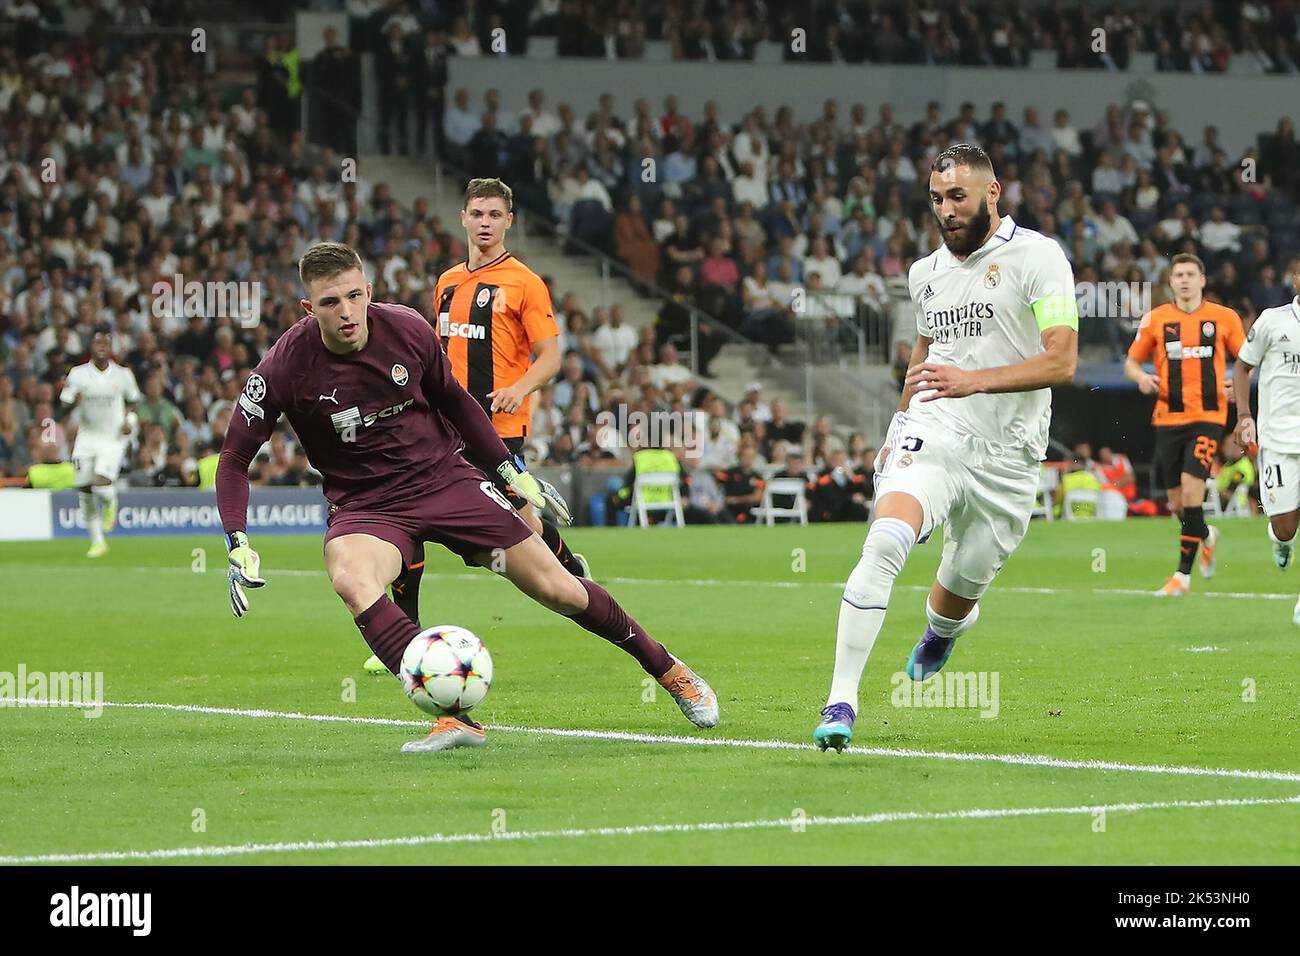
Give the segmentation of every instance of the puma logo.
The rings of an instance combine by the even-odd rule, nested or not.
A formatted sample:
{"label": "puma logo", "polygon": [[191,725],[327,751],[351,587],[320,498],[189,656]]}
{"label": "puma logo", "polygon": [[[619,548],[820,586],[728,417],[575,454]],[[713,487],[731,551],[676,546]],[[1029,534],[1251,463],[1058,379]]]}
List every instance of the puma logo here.
{"label": "puma logo", "polygon": [[337,387],[328,395],[323,394],[318,396],[318,401],[324,400],[328,400],[337,405],[339,404],[336,399]]}

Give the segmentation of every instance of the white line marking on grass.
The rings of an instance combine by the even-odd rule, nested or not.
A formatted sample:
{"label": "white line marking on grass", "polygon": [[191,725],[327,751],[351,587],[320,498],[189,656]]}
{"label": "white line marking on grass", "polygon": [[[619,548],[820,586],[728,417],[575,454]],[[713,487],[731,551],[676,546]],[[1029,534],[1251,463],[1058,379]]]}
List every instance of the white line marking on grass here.
{"label": "white line marking on grass", "polygon": [[[600,576],[598,582],[621,586],[684,586],[713,588],[734,587],[754,587],[766,589],[796,589],[809,587],[842,590],[845,584],[825,581],[771,581],[740,579],[608,577]],[[1065,588],[995,585],[990,592],[1053,596],[1086,595],[1111,596],[1129,596],[1155,598],[1161,596],[1152,590],[1123,588]],[[1272,592],[1222,592],[1197,590],[1191,594],[1210,598],[1231,599],[1292,601],[1295,594]],[[194,574],[189,568],[96,565],[95,574],[115,570],[154,574],[161,573]],[[485,571],[471,572],[426,572],[425,578],[461,581],[488,581],[497,577]],[[297,569],[271,569],[272,577],[326,578],[325,570]],[[32,569],[43,573],[52,570],[67,571],[67,565],[14,565],[11,570]],[[895,590],[929,593],[931,585],[894,585]],[[224,569],[213,569],[207,573],[224,573]]]}
{"label": "white line marking on grass", "polygon": [[[796,821],[790,818],[752,820],[510,831],[499,833],[443,833],[391,838],[257,843],[217,846],[197,846],[162,849],[0,856],[0,865],[21,865],[61,863],[126,862],[242,856],[257,854],[531,841],[538,840],[790,829]],[[799,825],[832,827],[957,820],[978,820],[1136,812],[1156,810],[1213,809],[1300,804],[1300,795],[1290,797],[1222,799],[1105,804],[1064,807],[992,808],[924,812],[900,811],[858,815],[814,816],[798,820]]]}
{"label": "white line marking on grass", "polygon": [[[968,762],[985,762],[1009,765],[1185,776],[1197,776],[1289,782],[1300,782],[1300,772],[1165,765],[1134,764],[1100,760],[1074,760],[1034,754],[1003,754],[948,752],[898,748],[851,747],[844,752],[853,755]],[[766,750],[816,751],[815,744],[780,740],[759,740],[702,736],[694,737],[613,731],[496,725],[488,724],[487,728],[496,732],[529,734],[555,737],[636,743]],[[152,702],[103,702],[95,707],[152,710],[261,719],[283,719],[316,722],[425,728],[430,721],[232,708]],[[19,698],[6,706],[48,706],[44,700]],[[70,703],[63,706],[91,706]]]}

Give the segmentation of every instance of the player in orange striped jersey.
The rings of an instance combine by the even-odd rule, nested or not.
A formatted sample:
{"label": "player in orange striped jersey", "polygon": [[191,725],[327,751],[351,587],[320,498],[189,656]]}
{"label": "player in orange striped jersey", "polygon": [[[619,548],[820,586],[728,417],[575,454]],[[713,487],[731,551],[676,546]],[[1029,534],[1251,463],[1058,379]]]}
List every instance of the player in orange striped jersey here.
{"label": "player in orange striped jersey", "polygon": [[[1241,318],[1234,310],[1203,300],[1206,275],[1202,260],[1186,252],[1172,258],[1170,282],[1175,302],[1159,306],[1144,316],[1127,358],[1124,372],[1145,394],[1157,396],[1152,420],[1156,430],[1155,469],[1167,492],[1170,508],[1181,520],[1179,567],[1157,594],[1163,596],[1179,596],[1189,592],[1191,567],[1200,548],[1200,572],[1205,579],[1214,576],[1217,531],[1206,524],[1203,511],[1205,487],[1227,419],[1226,355],[1236,355],[1245,339]],[[1141,364],[1152,359],[1156,373],[1145,373]]]}
{"label": "player in orange striped jersey", "polygon": [[[434,328],[450,360],[454,377],[485,410],[510,453],[520,457],[530,426],[530,394],[552,380],[560,368],[559,332],[547,287],[538,275],[504,249],[505,234],[513,222],[513,192],[500,179],[471,179],[466,191],[460,218],[468,239],[468,258],[440,275],[433,294],[437,309]],[[563,566],[577,577],[590,577],[586,559],[568,548],[554,523],[541,520],[532,507],[505,484],[491,463],[475,461],[466,455],[507,498],[557,556]],[[393,584],[393,599],[418,625],[418,606],[423,554],[412,556],[409,573]],[[549,504],[567,521],[568,506],[553,487],[539,480]],[[370,673],[386,673],[377,657],[372,657],[364,666]]]}

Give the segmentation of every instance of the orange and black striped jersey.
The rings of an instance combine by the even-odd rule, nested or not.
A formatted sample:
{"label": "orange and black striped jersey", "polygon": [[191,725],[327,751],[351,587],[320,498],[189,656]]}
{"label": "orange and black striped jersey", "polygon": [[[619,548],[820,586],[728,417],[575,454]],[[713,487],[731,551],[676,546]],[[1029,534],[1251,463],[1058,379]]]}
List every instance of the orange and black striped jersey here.
{"label": "orange and black striped jersey", "polygon": [[1128,355],[1139,362],[1153,361],[1161,385],[1152,420],[1156,426],[1169,426],[1200,422],[1226,424],[1228,408],[1225,386],[1226,357],[1230,353],[1235,357],[1245,339],[1241,318],[1234,310],[1204,300],[1198,308],[1188,314],[1171,302],[1157,307],[1144,316]]}
{"label": "orange and black striped jersey", "polygon": [[535,344],[559,334],[548,289],[539,276],[508,252],[470,271],[465,261],[442,273],[434,290],[438,311],[435,328],[449,358],[455,378],[488,413],[499,436],[505,438],[526,436],[529,430],[531,399],[527,396],[516,413],[490,412],[491,401],[487,396],[496,389],[513,385],[529,370]]}

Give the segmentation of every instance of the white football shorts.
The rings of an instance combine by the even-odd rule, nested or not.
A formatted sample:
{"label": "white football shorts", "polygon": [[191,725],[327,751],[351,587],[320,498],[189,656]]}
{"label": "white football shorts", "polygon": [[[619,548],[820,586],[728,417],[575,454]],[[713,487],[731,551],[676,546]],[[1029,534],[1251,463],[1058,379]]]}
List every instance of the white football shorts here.
{"label": "white football shorts", "polygon": [[127,444],[126,436],[115,438],[87,434],[84,430],[77,434],[72,455],[75,473],[75,482],[79,487],[91,484],[96,474],[115,482],[119,474]]}
{"label": "white football shorts", "polygon": [[877,477],[876,500],[894,491],[909,494],[921,504],[924,515],[920,538],[924,541],[938,525],[943,527],[943,553],[937,577],[940,584],[954,594],[972,600],[980,598],[1025,536],[1037,498],[1040,465],[1029,453],[994,453],[986,442],[973,436],[956,435],[932,424],[912,420],[889,436],[889,452],[882,471]]}

